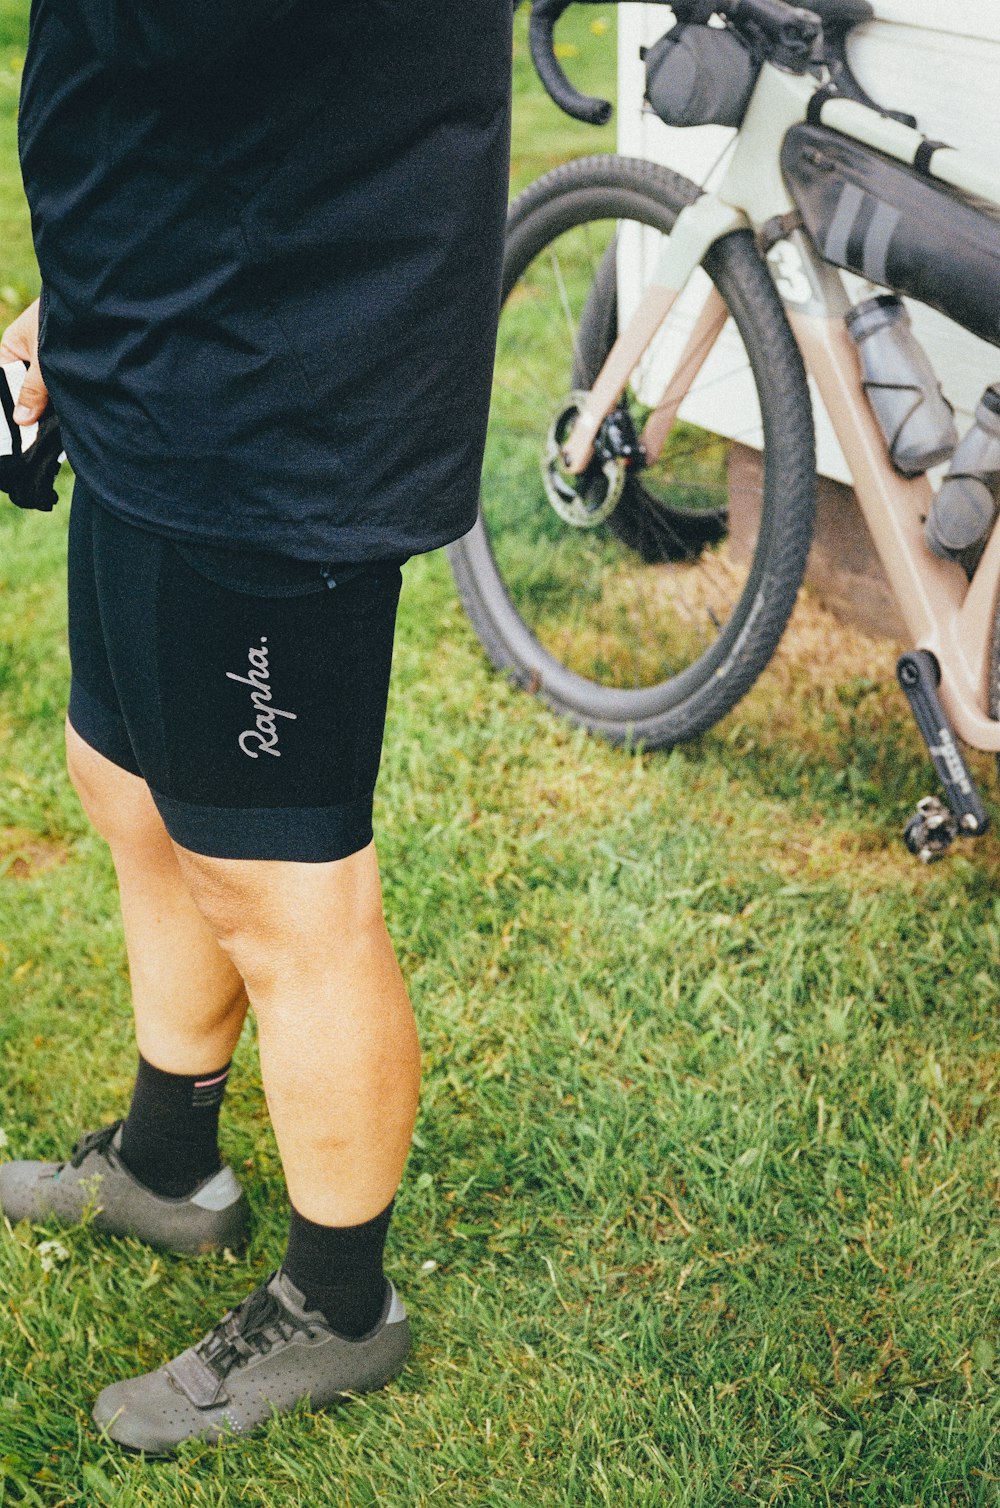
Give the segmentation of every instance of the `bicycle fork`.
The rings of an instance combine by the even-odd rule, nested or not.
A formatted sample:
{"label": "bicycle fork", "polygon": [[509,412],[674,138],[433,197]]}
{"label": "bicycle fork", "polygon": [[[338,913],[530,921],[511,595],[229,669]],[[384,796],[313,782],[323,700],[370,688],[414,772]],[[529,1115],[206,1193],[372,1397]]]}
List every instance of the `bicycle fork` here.
{"label": "bicycle fork", "polygon": [[[566,469],[575,476],[583,473],[593,457],[595,442],[602,425],[623,395],[629,379],[691,276],[715,242],[733,231],[747,227],[744,215],[706,194],[682,211],[671,235],[667,238],[658,266],[628,327],[620,334],[562,448]],[[692,381],[725,322],[714,300],[695,327],[694,341],[685,352],[681,374],[675,373],[674,389],[679,375],[688,382]],[[649,439],[661,448],[681,402],[670,412],[671,393],[665,395],[666,407]]]}

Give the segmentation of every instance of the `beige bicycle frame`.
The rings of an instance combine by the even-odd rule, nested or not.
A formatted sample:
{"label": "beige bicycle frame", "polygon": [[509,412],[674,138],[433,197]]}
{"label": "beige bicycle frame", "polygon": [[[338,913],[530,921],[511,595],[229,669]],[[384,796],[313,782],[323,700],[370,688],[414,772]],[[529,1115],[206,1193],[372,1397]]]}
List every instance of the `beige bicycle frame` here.
{"label": "beige bicycle frame", "polygon": [[[928,479],[905,480],[893,468],[883,436],[864,393],[856,350],[844,323],[849,304],[841,275],[826,263],[800,231],[783,243],[802,276],[776,280],[805,362],[818,387],[850,469],[858,499],[914,647],[931,651],[941,668],[940,697],[960,738],[977,749],[1000,752],[1000,722],[989,716],[989,654],[1000,579],[1000,527],[995,529],[971,584],[959,566],[932,556],[923,539],[923,523],[933,499]],[[816,84],[765,64],[721,186],[681,212],[632,319],[619,336],[564,446],[567,467],[578,474],[589,464],[601,424],[621,398],[630,377],[691,276],[715,241],[737,229],[757,228],[794,210],[780,170],[780,148],[788,129],[805,119]],[[650,461],[659,456],[686,395],[726,323],[727,310],[714,290],[701,309],[661,398],[648,418],[642,439]],[[911,165],[923,140],[920,133],[850,100],[829,99],[819,114],[824,124]],[[933,155],[933,175],[950,186],[1000,205],[1000,181],[954,149],[941,148]]]}

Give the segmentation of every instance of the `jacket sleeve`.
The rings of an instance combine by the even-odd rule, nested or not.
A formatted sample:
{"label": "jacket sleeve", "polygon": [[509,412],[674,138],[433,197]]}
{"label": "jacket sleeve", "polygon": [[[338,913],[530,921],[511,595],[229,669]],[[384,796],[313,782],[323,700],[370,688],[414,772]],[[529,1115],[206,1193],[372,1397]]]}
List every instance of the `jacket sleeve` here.
{"label": "jacket sleeve", "polygon": [[190,70],[204,75],[224,66],[227,54],[235,53],[257,33],[291,12],[299,0],[57,0],[64,19],[78,35],[83,33],[103,63],[116,70],[151,75],[181,75]]}

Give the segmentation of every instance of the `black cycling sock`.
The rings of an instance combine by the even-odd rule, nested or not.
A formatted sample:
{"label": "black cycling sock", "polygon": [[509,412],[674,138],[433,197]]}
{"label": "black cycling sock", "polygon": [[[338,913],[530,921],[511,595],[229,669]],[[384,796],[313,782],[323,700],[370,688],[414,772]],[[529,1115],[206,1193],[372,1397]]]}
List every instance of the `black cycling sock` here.
{"label": "black cycling sock", "polygon": [[182,1197],[191,1193],[198,1184],[221,1167],[217,1141],[218,1123],[229,1067],[194,1076],[169,1073],[150,1064],[140,1054],[138,1071],[130,1109],[122,1129],[121,1156],[128,1169],[144,1185],[161,1196]]}
{"label": "black cycling sock", "polygon": [[315,1224],[292,1207],[288,1246],[282,1271],[305,1296],[305,1309],[321,1311],[333,1331],[354,1340],[373,1328],[383,1312],[387,1287],[383,1269],[383,1251],[393,1208],[391,1202],[387,1209],[364,1224],[350,1227],[332,1227]]}

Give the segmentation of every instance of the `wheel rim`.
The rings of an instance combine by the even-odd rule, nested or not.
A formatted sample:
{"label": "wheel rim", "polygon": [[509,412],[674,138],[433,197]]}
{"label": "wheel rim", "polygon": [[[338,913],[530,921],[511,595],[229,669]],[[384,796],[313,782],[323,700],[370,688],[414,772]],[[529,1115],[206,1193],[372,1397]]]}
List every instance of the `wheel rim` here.
{"label": "wheel rim", "polygon": [[[764,509],[760,469],[746,466],[738,480],[732,466],[734,446],[696,422],[713,396],[738,403],[745,416],[737,438],[760,447],[761,423],[751,365],[736,325],[731,319],[694,383],[658,465],[626,480],[620,504],[598,527],[574,528],[545,498],[544,460],[554,418],[584,371],[588,382],[602,362],[611,334],[595,329],[592,289],[611,258],[611,289],[618,292],[613,258],[640,255],[649,265],[663,236],[647,225],[610,219],[572,225],[547,244],[516,276],[502,312],[476,551],[480,569],[492,568],[509,604],[500,631],[517,640],[515,660],[535,664],[542,685],[558,682],[559,696],[598,715],[639,717],[673,704],[727,659],[756,607],[759,595],[753,564]],[[693,289],[663,329],[624,402],[639,429],[658,395],[699,291]],[[636,541],[635,519],[648,521],[661,545],[651,551]],[[738,513],[739,527],[731,538],[727,525]]]}

